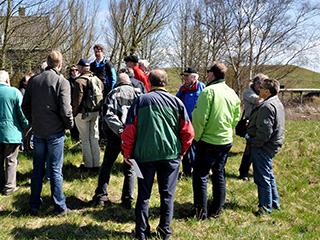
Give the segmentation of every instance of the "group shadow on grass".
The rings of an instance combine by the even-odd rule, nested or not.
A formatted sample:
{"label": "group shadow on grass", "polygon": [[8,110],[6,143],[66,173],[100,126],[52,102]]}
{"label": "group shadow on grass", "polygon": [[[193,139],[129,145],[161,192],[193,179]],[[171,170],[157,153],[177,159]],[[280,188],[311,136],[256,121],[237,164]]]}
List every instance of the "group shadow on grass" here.
{"label": "group shadow on grass", "polygon": [[[102,226],[87,224],[89,225],[81,225],[65,223],[58,225],[44,225],[36,229],[24,227],[17,227],[12,230],[11,234],[16,239],[34,239],[38,238],[53,239],[81,239],[121,238],[123,239],[127,238],[131,239],[135,236],[133,232],[123,232],[106,229]],[[125,208],[119,203],[112,203],[104,207],[94,207],[94,202],[86,202],[75,196],[71,196],[66,199],[68,207],[73,210],[75,215],[90,216],[98,222],[105,222],[112,221],[119,224],[130,223],[135,223],[135,216],[134,207],[129,210]],[[13,197],[13,207],[19,211],[0,211],[0,217],[10,216],[18,218],[22,217],[41,218],[55,217],[53,214],[53,207],[51,203],[51,196],[43,196],[43,204],[38,216],[34,217],[29,215],[29,202],[30,193],[21,193],[17,192]],[[67,161],[63,168],[64,181],[72,182],[76,179],[91,178],[98,178],[98,173],[93,171],[83,172],[76,166]],[[180,219],[195,218],[192,216],[193,204],[189,202],[185,203],[174,202],[174,219]],[[245,212],[251,211],[250,206],[241,206],[235,202],[228,202],[225,203],[224,209],[239,209]],[[22,173],[17,172],[17,179],[22,182],[26,182],[24,186],[28,186],[32,170]],[[160,216],[160,206],[151,206],[149,209],[149,216],[152,220]],[[113,166],[111,174],[116,175],[120,174],[123,169],[123,163],[116,161]],[[237,178],[236,174],[226,174],[226,178]],[[236,153],[230,152],[229,155],[233,157],[243,153]],[[67,151],[79,151],[79,149],[75,148]],[[32,158],[32,154],[28,153],[28,157]]]}
{"label": "group shadow on grass", "polygon": [[[109,230],[107,226],[105,227],[97,225],[87,224],[71,224],[67,222],[59,225],[43,225],[38,228],[16,227],[10,232],[15,239],[77,239],[108,239],[112,238],[123,239],[127,238],[130,239],[134,238],[134,234],[133,229],[129,229],[129,232]],[[105,207],[93,207],[93,202],[85,202],[75,196],[67,197],[67,203],[70,208],[76,212],[72,214],[82,216],[89,216],[96,220],[97,222],[104,223],[111,221],[118,224],[130,223],[134,224],[135,220],[135,209],[133,208],[129,210],[116,203],[112,203]],[[14,195],[13,207],[19,211],[0,211],[0,217],[7,216],[9,215],[16,218],[29,217],[33,220],[36,218],[46,218],[55,217],[52,213],[53,210],[50,197],[46,195],[43,199],[43,205],[38,216],[34,217],[29,215],[28,201],[29,197],[28,193]],[[175,209],[173,219],[183,219],[194,218],[191,214],[193,206],[191,202],[181,203],[175,201],[174,206]],[[250,211],[250,206],[241,206],[233,202],[227,202],[224,209],[240,209],[243,211]],[[160,206],[151,206],[149,209],[149,215],[150,219],[157,219],[160,215]]]}

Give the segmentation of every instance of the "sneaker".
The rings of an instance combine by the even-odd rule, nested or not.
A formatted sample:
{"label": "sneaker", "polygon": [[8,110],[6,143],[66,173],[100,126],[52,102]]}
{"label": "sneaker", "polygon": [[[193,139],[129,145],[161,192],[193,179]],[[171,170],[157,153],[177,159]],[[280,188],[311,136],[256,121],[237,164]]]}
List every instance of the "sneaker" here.
{"label": "sneaker", "polygon": [[55,214],[57,217],[61,217],[67,215],[69,215],[73,213],[73,210],[72,210],[68,208],[67,207],[65,211],[64,209],[64,211],[59,213],[55,213]]}
{"label": "sneaker", "polygon": [[16,186],[13,190],[9,191],[4,191],[4,195],[8,196],[9,195],[10,195],[18,190],[20,186],[18,185],[16,185]]}

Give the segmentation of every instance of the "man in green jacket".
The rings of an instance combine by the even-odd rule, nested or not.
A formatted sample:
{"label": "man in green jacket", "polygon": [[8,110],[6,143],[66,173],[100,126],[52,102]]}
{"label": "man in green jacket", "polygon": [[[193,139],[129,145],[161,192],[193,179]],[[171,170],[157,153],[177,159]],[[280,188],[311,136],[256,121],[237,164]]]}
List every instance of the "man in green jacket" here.
{"label": "man in green jacket", "polygon": [[[19,148],[22,138],[23,129],[28,127],[28,121],[25,117],[23,113],[21,108],[22,100],[22,95],[20,91],[14,87],[10,87],[9,74],[5,71],[0,71],[0,141],[0,191],[5,195],[9,195],[16,191],[18,187],[16,183],[16,169],[18,161],[18,152]],[[4,165],[6,166],[4,169]]]}
{"label": "man in green jacket", "polygon": [[[224,65],[218,62],[214,62],[212,66],[208,71],[208,86],[200,93],[196,107],[192,114],[193,126],[195,131],[196,151],[195,162],[193,176],[194,206],[195,214],[198,219],[205,220],[210,215],[217,218],[221,215],[223,206],[225,201],[226,190],[225,175],[225,166],[227,159],[228,153],[232,146],[233,138],[233,129],[236,125],[239,119],[240,113],[240,100],[234,91],[225,84],[225,77],[227,69]],[[213,202],[207,211],[207,179],[211,168],[212,174]]]}

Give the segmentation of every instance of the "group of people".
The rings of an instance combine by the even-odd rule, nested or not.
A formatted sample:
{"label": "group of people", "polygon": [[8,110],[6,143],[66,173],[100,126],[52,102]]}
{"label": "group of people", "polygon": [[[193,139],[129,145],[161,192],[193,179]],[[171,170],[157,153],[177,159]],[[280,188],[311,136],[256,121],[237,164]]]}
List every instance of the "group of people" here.
{"label": "group of people", "polygon": [[[96,60],[91,63],[86,59],[81,59],[77,64],[70,67],[71,75],[67,81],[60,73],[62,66],[62,54],[58,51],[52,51],[47,58],[47,66],[44,71],[31,77],[27,85],[23,99],[21,93],[10,85],[8,72],[0,71],[0,120],[1,128],[0,143],[1,191],[7,195],[17,190],[16,173],[18,150],[24,128],[31,124],[34,132],[33,168],[31,178],[31,194],[29,202],[32,214],[37,215],[42,204],[41,193],[46,163],[50,179],[51,191],[55,215],[60,216],[73,213],[67,206],[62,189],[63,178],[62,173],[65,130],[70,129],[73,138],[81,137],[83,162],[80,166],[81,171],[99,170],[98,184],[93,197],[93,202],[97,205],[104,206],[109,203],[108,188],[112,166],[122,150],[124,161],[124,180],[121,200],[124,207],[130,209],[133,201],[136,176],[133,165],[137,163],[144,178],[138,178],[138,195],[135,209],[136,221],[136,238],[147,239],[151,234],[148,218],[149,201],[155,176],[157,174],[161,202],[160,209],[160,221],[156,231],[162,239],[168,239],[172,232],[170,226],[173,215],[174,196],[179,174],[181,160],[183,165],[182,175],[193,178],[194,208],[193,215],[202,220],[212,217],[219,217],[222,213],[226,195],[225,165],[233,142],[233,130],[240,117],[240,100],[236,93],[227,85],[225,79],[227,67],[221,63],[215,61],[208,70],[208,78],[207,85],[199,81],[199,76],[195,68],[189,67],[182,72],[184,82],[176,96],[171,95],[165,88],[168,82],[167,72],[159,68],[147,73],[148,63],[132,55],[125,57],[126,67],[117,75],[113,65],[104,56],[104,47],[100,44],[95,44],[94,49]],[[248,177],[250,162],[253,162],[255,182],[258,186],[259,204],[259,214],[271,213],[272,208],[280,209],[278,193],[272,170],[272,160],[281,147],[284,137],[284,114],[283,107],[277,96],[279,85],[278,80],[259,77],[254,79],[251,96],[247,97],[256,107],[250,107],[251,115],[245,102],[245,116],[249,119],[246,148],[243,163],[240,172],[241,178]],[[104,105],[103,109],[86,109],[85,100],[88,94],[89,80],[96,81],[103,91]],[[207,206],[207,188],[210,169],[212,173],[213,202]],[[99,138],[105,138],[105,151],[103,161],[100,167],[100,157]],[[4,161],[7,167],[4,172]]]}

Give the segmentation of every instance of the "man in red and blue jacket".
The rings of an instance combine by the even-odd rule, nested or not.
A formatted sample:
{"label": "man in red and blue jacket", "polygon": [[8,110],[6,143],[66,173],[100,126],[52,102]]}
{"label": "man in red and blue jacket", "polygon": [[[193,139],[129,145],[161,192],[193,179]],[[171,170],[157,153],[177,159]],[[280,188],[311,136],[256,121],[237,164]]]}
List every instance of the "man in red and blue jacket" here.
{"label": "man in red and blue jacket", "polygon": [[[191,67],[187,67],[181,74],[183,77],[185,83],[181,86],[176,96],[183,102],[186,108],[189,117],[192,122],[192,113],[197,103],[198,98],[201,92],[206,86],[206,85],[198,80],[199,76],[197,70]],[[193,143],[189,148],[183,158],[182,163],[182,172],[181,176],[187,177],[191,177],[193,173],[191,173],[195,159],[195,144]]]}
{"label": "man in red and blue jacket", "polygon": [[139,167],[144,178],[138,178],[138,196],[136,206],[136,236],[140,239],[144,239],[150,236],[150,227],[148,221],[148,204],[151,193],[155,172],[157,173],[161,203],[160,209],[161,213],[160,222],[157,228],[158,234],[164,239],[168,239],[172,232],[170,228],[170,224],[173,216],[173,209],[174,195],[180,167],[180,162],[192,142],[194,135],[194,131],[186,110],[182,102],[176,97],[168,93],[165,88],[167,81],[167,75],[165,71],[160,69],[156,69],[150,73],[149,79],[151,87],[151,91],[138,97],[131,107],[127,116],[126,127],[121,135],[124,160],[131,166],[130,158],[135,159]]}

